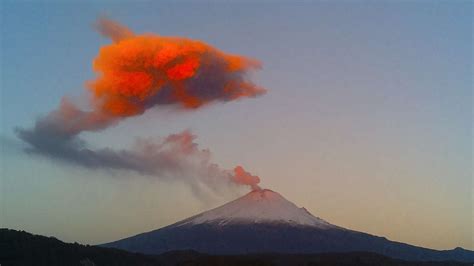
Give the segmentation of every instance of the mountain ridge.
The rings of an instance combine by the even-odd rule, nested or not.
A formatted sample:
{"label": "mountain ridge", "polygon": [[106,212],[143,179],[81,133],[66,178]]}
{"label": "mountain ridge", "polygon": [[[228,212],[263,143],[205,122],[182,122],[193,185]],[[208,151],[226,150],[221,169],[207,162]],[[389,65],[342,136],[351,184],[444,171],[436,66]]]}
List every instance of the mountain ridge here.
{"label": "mountain ridge", "polygon": [[299,265],[351,266],[355,265],[362,266],[422,266],[469,266],[472,264],[457,262],[426,262],[397,260],[379,254],[364,252],[307,254],[280,254],[274,253],[239,255],[212,255],[200,253],[192,250],[172,251],[157,255],[148,255],[107,248],[63,242],[53,237],[48,237],[15,230],[0,228],[0,265],[5,266],[28,266],[32,265],[39,266],[91,266],[95,265],[108,266],[127,266],[131,265],[138,266],[210,265],[219,266],[270,265],[274,266]]}
{"label": "mountain ridge", "polygon": [[106,247],[111,247],[149,254],[160,254],[166,252],[180,250],[195,250],[202,253],[217,254],[285,253],[356,252],[373,252],[398,259],[422,261],[444,261],[451,260],[467,262],[474,262],[474,252],[460,248],[444,251],[425,248],[389,240],[386,238],[348,229],[331,224],[313,215],[303,208],[299,208],[279,194],[270,190],[255,190],[233,201],[162,228],[102,245]]}

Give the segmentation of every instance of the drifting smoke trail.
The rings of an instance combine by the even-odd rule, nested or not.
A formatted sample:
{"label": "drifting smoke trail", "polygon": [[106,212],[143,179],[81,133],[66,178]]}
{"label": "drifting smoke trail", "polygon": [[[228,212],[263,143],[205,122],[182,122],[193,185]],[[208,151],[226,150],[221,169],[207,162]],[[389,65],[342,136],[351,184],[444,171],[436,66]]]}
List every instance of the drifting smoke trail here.
{"label": "drifting smoke trail", "polygon": [[171,135],[161,142],[155,142],[148,140],[138,140],[132,149],[124,150],[114,150],[109,148],[96,150],[90,149],[78,135],[85,131],[100,131],[117,123],[126,118],[143,114],[146,110],[163,105],[171,105],[177,108],[192,110],[213,102],[226,102],[245,97],[254,97],[265,93],[265,89],[258,87],[248,80],[247,73],[260,67],[258,61],[240,56],[228,54],[200,41],[177,37],[167,37],[151,34],[137,35],[127,28],[113,21],[101,18],[96,25],[99,32],[114,42],[101,48],[93,66],[99,77],[95,80],[88,82],[91,110],[82,110],[68,100],[64,98],[58,108],[37,121],[33,129],[16,129],[17,136],[29,144],[32,152],[89,168],[131,170],[143,174],[166,178],[180,177],[194,184],[201,183],[217,191],[222,184],[235,184],[248,185],[253,189],[258,189],[259,177],[246,172],[241,166],[237,166],[233,171],[221,169],[210,161],[210,151],[200,150],[194,142],[195,136],[188,131]]}

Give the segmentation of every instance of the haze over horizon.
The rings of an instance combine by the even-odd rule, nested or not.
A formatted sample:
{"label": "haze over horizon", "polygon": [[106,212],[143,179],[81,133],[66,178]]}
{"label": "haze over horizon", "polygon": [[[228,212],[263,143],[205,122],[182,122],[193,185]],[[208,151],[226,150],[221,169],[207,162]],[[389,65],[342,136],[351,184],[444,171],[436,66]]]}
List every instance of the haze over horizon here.
{"label": "haze over horizon", "polygon": [[164,226],[224,203],[246,193],[246,187],[228,194],[198,198],[184,182],[147,178],[133,172],[97,171],[25,154],[21,149],[26,146],[15,137],[14,127],[30,128],[38,117],[46,114],[56,107],[64,94],[76,99],[84,90],[84,83],[95,78],[91,63],[103,46],[111,42],[93,30],[93,22],[103,14],[124,24],[137,33],[155,33],[165,36],[179,36],[201,40],[226,52],[257,58],[264,67],[250,77],[269,92],[261,97],[222,104],[215,103],[194,112],[150,109],[141,116],[126,120],[101,132],[86,132],[80,135],[94,148],[126,148],[131,146],[135,137],[162,139],[168,135],[190,129],[196,134],[199,147],[212,150],[212,161],[227,170],[240,163],[251,173],[261,177],[262,186],[278,192],[290,201],[333,224],[407,243],[437,249],[474,248],[473,232],[472,135],[472,2],[403,3],[388,2],[359,4],[346,2],[288,3],[272,4],[158,3],[20,3],[2,0],[1,118],[0,226],[54,236],[64,241],[92,244],[104,243]]}

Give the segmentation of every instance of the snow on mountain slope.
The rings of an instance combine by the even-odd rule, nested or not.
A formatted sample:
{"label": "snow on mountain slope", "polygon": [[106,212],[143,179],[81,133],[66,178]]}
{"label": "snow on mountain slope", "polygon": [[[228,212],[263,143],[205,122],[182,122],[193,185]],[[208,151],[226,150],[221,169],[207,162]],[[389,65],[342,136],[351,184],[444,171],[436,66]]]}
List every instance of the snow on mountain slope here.
{"label": "snow on mountain slope", "polygon": [[176,226],[195,224],[212,223],[222,225],[238,223],[284,223],[294,225],[311,226],[321,229],[338,228],[319,218],[314,216],[304,208],[299,208],[294,204],[283,197],[279,194],[271,190],[264,189],[262,190],[255,190],[242,197],[228,203],[219,207],[187,219],[175,225]]}

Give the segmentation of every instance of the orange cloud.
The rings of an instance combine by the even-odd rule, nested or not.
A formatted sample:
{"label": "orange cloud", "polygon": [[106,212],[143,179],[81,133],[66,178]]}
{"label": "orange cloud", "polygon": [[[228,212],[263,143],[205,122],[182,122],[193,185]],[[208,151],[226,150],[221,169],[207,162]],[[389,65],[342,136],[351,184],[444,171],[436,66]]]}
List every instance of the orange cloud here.
{"label": "orange cloud", "polygon": [[244,97],[253,97],[263,94],[266,90],[253,84],[245,76],[250,71],[260,68],[260,64],[257,60],[225,53],[201,41],[178,37],[168,37],[151,34],[136,35],[127,28],[107,19],[100,19],[98,23],[98,29],[104,35],[112,39],[114,43],[101,48],[99,54],[93,64],[94,69],[99,75],[97,79],[89,82],[88,86],[92,93],[95,106],[106,114],[119,117],[126,117],[143,113],[146,109],[162,104],[175,104],[183,108],[196,108],[214,101],[229,101]]}

